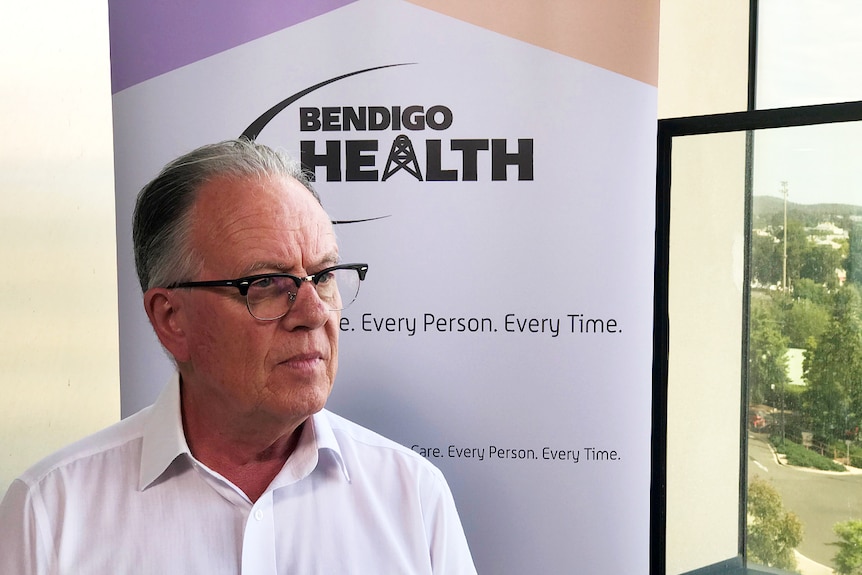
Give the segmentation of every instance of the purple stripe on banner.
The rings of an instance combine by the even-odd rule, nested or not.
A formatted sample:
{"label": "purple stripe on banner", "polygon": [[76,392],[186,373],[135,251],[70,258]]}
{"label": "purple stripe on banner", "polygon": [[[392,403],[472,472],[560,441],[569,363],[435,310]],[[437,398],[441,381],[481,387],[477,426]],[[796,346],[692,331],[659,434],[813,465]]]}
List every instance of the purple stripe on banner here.
{"label": "purple stripe on banner", "polygon": [[164,73],[336,9],[356,0],[109,0],[109,10],[112,92],[116,92]]}

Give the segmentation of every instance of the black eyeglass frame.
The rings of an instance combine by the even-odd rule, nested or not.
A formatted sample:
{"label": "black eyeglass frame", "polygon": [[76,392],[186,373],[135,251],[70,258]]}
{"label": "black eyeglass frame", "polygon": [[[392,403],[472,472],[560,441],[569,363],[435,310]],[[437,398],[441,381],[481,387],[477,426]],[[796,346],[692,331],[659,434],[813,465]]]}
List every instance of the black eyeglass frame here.
{"label": "black eyeglass frame", "polygon": [[337,270],[356,270],[360,282],[364,281],[368,268],[368,264],[362,263],[353,263],[351,264],[340,264],[326,268],[313,274],[302,277],[282,272],[260,274],[227,280],[215,280],[180,282],[169,285],[166,289],[209,287],[234,287],[238,289],[241,296],[247,297],[250,286],[257,281],[268,278],[289,278],[296,284],[297,293],[288,292],[290,301],[294,301],[300,288],[304,282],[311,282],[316,286],[328,274]]}

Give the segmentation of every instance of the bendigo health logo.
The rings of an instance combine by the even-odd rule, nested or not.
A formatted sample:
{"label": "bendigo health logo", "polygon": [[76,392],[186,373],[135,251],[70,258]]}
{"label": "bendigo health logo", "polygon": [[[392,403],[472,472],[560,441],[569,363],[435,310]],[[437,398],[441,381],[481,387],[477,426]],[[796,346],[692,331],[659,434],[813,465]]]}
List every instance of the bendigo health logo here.
{"label": "bendigo health logo", "polygon": [[[427,106],[411,104],[406,106],[383,106],[297,107],[300,131],[304,137],[300,142],[301,163],[317,180],[323,170],[327,182],[386,181],[401,173],[420,181],[506,181],[511,178],[523,181],[533,181],[533,138],[519,138],[513,141],[503,138],[445,138],[445,133],[455,122],[455,114],[450,107],[440,104]],[[254,140],[270,120],[302,97],[328,84],[364,73],[406,64],[394,64],[352,72],[312,86],[284,100],[263,114],[245,130],[242,136]],[[323,138],[309,139],[313,135],[321,134]],[[489,166],[484,171],[479,166]]]}

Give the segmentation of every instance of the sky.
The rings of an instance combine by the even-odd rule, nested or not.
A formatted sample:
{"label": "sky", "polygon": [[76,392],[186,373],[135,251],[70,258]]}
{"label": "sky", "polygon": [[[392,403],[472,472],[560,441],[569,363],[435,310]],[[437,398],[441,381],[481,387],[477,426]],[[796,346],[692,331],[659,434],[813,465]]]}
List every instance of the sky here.
{"label": "sky", "polygon": [[[859,32],[862,21],[862,2],[855,0],[760,0],[758,51],[759,56],[758,69],[757,107],[763,109],[862,100],[862,36]],[[847,123],[809,127],[762,130],[755,134],[754,195],[781,196],[781,181],[787,181],[789,201],[806,204],[819,203],[841,203],[862,205],[862,163],[858,158],[859,144],[862,140],[862,123]]]}

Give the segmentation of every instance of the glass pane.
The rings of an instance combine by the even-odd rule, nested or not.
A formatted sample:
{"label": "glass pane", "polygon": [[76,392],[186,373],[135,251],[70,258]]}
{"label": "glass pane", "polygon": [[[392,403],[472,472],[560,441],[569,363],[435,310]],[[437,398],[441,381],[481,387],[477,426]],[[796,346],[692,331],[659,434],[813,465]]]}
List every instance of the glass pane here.
{"label": "glass pane", "polygon": [[860,566],[857,549],[843,544],[862,536],[862,453],[858,431],[862,421],[862,251],[862,165],[855,157],[855,144],[862,136],[862,124],[850,123],[760,131],[754,134],[754,173],[752,195],[748,362],[748,458],[747,561],[805,574],[854,573]]}
{"label": "glass pane", "polygon": [[666,574],[676,575],[709,565],[713,565],[738,556],[741,525],[739,513],[742,430],[740,412],[742,393],[742,349],[745,227],[745,133],[676,137],[673,142],[668,299],[669,324],[666,495]]}
{"label": "glass pane", "polygon": [[759,109],[854,101],[862,99],[862,37],[859,32],[862,21],[862,3],[857,0],[759,0],[757,84],[757,105]]}

